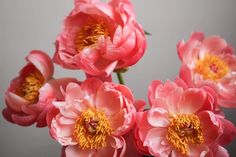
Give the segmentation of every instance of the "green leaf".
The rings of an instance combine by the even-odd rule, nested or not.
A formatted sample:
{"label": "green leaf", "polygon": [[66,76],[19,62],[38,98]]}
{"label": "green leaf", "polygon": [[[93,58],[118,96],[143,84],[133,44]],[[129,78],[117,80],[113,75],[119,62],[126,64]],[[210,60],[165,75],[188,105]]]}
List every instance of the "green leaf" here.
{"label": "green leaf", "polygon": [[151,36],[152,34],[145,30],[144,29],[145,35]]}

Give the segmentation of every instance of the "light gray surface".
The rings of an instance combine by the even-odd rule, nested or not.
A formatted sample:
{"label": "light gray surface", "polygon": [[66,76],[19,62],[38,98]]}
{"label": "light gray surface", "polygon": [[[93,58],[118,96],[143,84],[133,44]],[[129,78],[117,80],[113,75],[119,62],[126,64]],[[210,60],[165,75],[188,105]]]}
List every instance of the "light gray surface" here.
{"label": "light gray surface", "polygon": [[[176,48],[177,42],[182,39],[188,39],[192,31],[198,30],[203,31],[208,35],[217,34],[225,38],[232,46],[236,47],[236,0],[200,0],[196,1],[182,0],[172,1],[174,0],[133,0],[138,20],[143,26],[147,30],[153,34],[148,39],[148,48],[145,55],[142,60],[125,74],[126,83],[133,91],[136,97],[147,99],[147,88],[150,82],[155,79],[160,79],[164,81],[168,79],[174,79],[178,72],[180,63],[177,57]],[[40,49],[46,51],[52,56],[54,52],[54,48],[53,43],[62,26],[62,21],[72,8],[73,4],[73,0],[0,0],[0,73],[1,77],[0,82],[1,102],[0,109],[4,109],[4,103],[3,94],[8,85],[10,80],[17,75],[19,69],[25,64],[24,58],[31,49]],[[60,151],[60,146],[49,137],[47,129],[37,129],[34,127],[25,128],[8,123],[0,115],[0,157],[59,157]],[[78,76],[82,78],[81,72],[59,69],[57,65],[56,76]],[[227,110],[227,117],[236,123],[235,118],[236,110]],[[235,141],[229,146],[229,151],[232,157],[236,155],[236,143]]]}

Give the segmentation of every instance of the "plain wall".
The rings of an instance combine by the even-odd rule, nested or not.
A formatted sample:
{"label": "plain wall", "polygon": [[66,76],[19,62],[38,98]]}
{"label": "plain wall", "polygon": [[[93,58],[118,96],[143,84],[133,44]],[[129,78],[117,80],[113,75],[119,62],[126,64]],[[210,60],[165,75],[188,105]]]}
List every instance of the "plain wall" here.
{"label": "plain wall", "polygon": [[[153,35],[147,37],[148,48],[144,56],[140,62],[131,68],[125,75],[126,84],[132,89],[136,98],[142,98],[147,100],[147,88],[151,81],[157,79],[165,80],[169,79],[173,80],[178,73],[180,65],[177,55],[176,46],[179,40],[183,39],[187,40],[193,31],[203,31],[207,35],[217,34],[223,37],[234,47],[236,47],[236,0],[197,0],[193,1],[189,0],[133,0],[134,5],[138,21],[148,31]],[[10,80],[17,76],[19,70],[25,63],[24,58],[31,49],[39,49],[48,52],[51,57],[54,53],[54,45],[55,39],[62,27],[63,20],[73,7],[73,0],[0,0],[0,81],[1,103],[0,110],[4,109],[4,93],[9,84]],[[0,157],[59,157],[60,153],[60,145],[49,137],[47,128],[41,129],[36,129],[35,126],[25,128],[6,122],[0,114]],[[56,66],[56,77],[67,76],[75,76],[83,80],[82,72],[65,70]],[[236,123],[236,109],[226,110],[226,117]],[[236,156],[236,140],[228,148],[231,156]]]}

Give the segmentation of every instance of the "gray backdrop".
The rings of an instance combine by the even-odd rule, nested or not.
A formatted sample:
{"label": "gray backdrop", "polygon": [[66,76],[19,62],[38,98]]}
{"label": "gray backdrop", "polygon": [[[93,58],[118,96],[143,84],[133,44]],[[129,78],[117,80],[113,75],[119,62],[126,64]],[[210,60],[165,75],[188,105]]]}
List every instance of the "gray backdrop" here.
{"label": "gray backdrop", "polygon": [[[147,37],[148,45],[146,53],[140,62],[133,67],[129,71],[125,76],[127,85],[132,89],[136,97],[147,99],[147,88],[150,82],[155,79],[160,79],[164,81],[168,79],[174,79],[178,73],[180,62],[177,57],[176,48],[177,42],[182,39],[188,39],[192,31],[204,31],[206,35],[217,34],[222,36],[236,48],[236,0],[197,0],[193,1],[187,0],[133,0],[138,20],[146,30],[152,33],[152,36]],[[40,49],[46,51],[52,56],[54,52],[54,48],[53,43],[62,26],[62,22],[65,17],[73,7],[73,0],[0,0],[0,76],[1,74],[0,84],[1,100],[0,111],[5,107],[3,95],[11,79],[17,75],[19,69],[25,64],[24,58],[31,49]],[[60,146],[48,136],[48,129],[36,129],[34,126],[26,128],[11,124],[7,122],[0,115],[0,157],[59,157],[60,153]],[[56,76],[76,76],[80,78],[84,78],[81,72],[66,70],[56,67]],[[236,156],[236,140],[227,148],[232,156]],[[236,123],[235,118],[236,110],[227,110],[226,116]]]}

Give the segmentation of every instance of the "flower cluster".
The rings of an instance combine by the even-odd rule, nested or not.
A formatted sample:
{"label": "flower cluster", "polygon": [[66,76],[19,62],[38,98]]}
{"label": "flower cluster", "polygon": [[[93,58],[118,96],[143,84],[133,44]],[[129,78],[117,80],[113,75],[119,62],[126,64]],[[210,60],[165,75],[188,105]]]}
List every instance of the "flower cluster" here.
{"label": "flower cluster", "polygon": [[[122,79],[122,73],[141,59],[146,49],[146,40],[144,31],[136,19],[132,3],[128,0],[112,0],[107,3],[96,0],[74,0],[74,7],[64,21],[64,28],[57,38],[55,46],[55,53],[52,59],[44,52],[37,50],[32,50],[26,58],[26,64],[20,71],[18,76],[12,80],[5,94],[6,107],[2,113],[7,121],[23,126],[28,126],[34,124],[38,127],[48,127],[51,137],[62,145],[62,157],[134,157],[150,156],[163,157],[225,157],[229,156],[224,146],[233,141],[236,135],[236,129],[233,123],[226,119],[221,107],[236,108],[236,58],[233,48],[223,39],[218,36],[205,37],[202,32],[194,32],[187,42],[180,41],[177,46],[178,55],[182,64],[178,76],[172,81],[163,82],[159,80],[153,80],[149,86],[147,94],[149,107],[145,110],[146,102],[135,98],[132,92],[124,83]],[[84,71],[87,77],[84,81],[76,78],[53,78],[54,71],[53,62],[64,68]],[[118,73],[119,83],[112,82],[111,72]]]}

